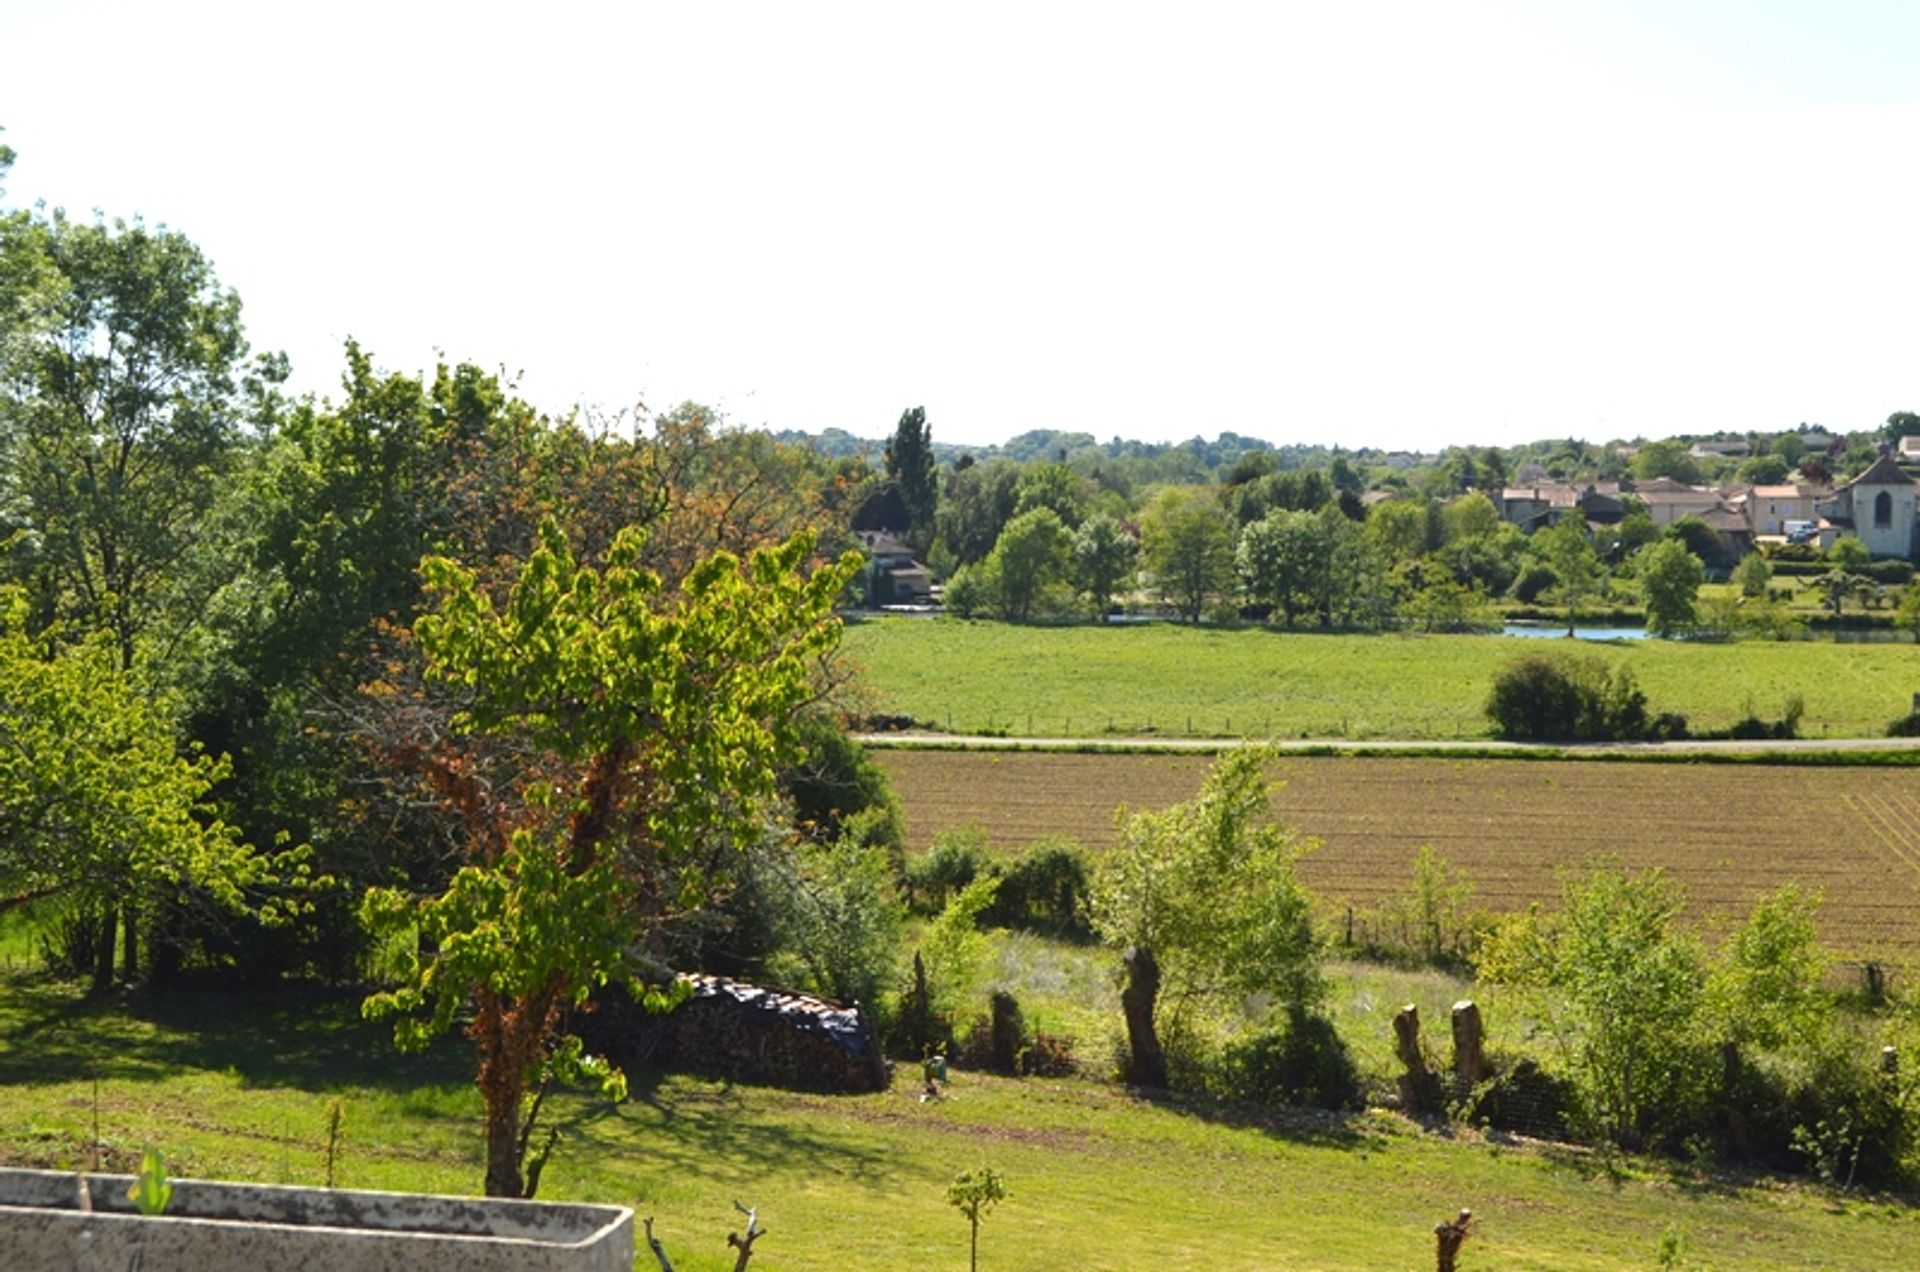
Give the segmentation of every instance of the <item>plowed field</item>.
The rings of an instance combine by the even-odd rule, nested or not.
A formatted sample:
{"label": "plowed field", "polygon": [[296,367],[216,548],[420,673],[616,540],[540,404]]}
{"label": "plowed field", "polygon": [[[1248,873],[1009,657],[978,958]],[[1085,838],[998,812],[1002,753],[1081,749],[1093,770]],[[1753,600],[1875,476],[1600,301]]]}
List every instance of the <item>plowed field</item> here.
{"label": "plowed field", "polygon": [[[1557,898],[1560,871],[1609,853],[1631,868],[1661,865],[1687,886],[1695,911],[1711,924],[1746,913],[1756,896],[1791,880],[1824,891],[1821,927],[1828,944],[1853,956],[1920,959],[1920,775],[1909,769],[1323,757],[1291,757],[1274,762],[1276,815],[1322,844],[1300,866],[1305,882],[1329,901],[1366,905],[1406,890],[1417,849],[1429,842],[1474,885],[1474,904],[1499,911]],[[985,831],[996,851],[1014,852],[1040,836],[1064,836],[1097,850],[1113,842],[1115,807],[1160,808],[1193,795],[1210,761],[1195,755],[875,751],[906,808],[910,846],[920,850],[942,829],[973,824]]]}

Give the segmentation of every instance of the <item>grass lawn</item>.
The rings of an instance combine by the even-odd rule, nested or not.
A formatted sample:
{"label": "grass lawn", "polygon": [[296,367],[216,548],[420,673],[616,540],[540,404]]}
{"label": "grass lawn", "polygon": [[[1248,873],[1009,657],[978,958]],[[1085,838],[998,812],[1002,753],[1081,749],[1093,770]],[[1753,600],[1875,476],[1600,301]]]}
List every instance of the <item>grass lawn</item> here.
{"label": "grass lawn", "polygon": [[[1882,1269],[1909,1266],[1920,1243],[1920,1211],[1888,1198],[1847,1197],[1768,1181],[1715,1179],[1636,1165],[1611,1174],[1591,1154],[1424,1132],[1393,1115],[1261,1117],[1218,1106],[1149,1102],[1093,1080],[1016,1081],[959,1073],[946,1100],[922,1106],[906,1081],[884,1095],[829,1098],[679,1078],[637,1083],[626,1105],[565,1097],[556,1108],[566,1133],[543,1186],[544,1197],[628,1203],[656,1222],[682,1272],[731,1268],[724,1242],[734,1198],[759,1207],[768,1231],[756,1267],[839,1270],[963,1266],[966,1227],[942,1196],[956,1170],[986,1162],[1006,1176],[1013,1195],[983,1224],[982,1267],[994,1269],[1205,1267],[1362,1270],[1431,1267],[1431,1225],[1468,1204],[1482,1223],[1462,1268],[1565,1270],[1652,1266],[1662,1232],[1677,1227],[1700,1264],[1723,1269]],[[100,1133],[110,1167],[127,1168],[147,1142],[165,1149],[176,1174],[318,1184],[328,1102],[346,1106],[340,1186],[471,1192],[480,1180],[479,1108],[462,1049],[452,1042],[418,1058],[394,1055],[382,1028],[359,1021],[353,998],[291,991],[269,997],[186,993],[88,999],[72,986],[18,975],[0,983],[0,1161],[63,1168],[84,1164],[93,1135],[96,1074]],[[1384,1009],[1408,989],[1395,981],[1362,989]]]}
{"label": "grass lawn", "polygon": [[[886,617],[850,623],[843,644],[881,709],[956,732],[1002,732],[1016,736],[1170,735],[1428,739],[1487,736],[1483,707],[1495,670],[1519,653],[1564,643],[1462,635],[1349,635],[1187,627],[1170,623],[1044,627],[955,620]],[[1752,709],[1767,718],[1778,716],[1793,693],[1804,697],[1803,736],[1876,737],[1907,711],[1920,684],[1920,649],[1910,644],[1841,644],[1825,641],[1700,644],[1637,640],[1579,645],[1582,651],[1632,668],[1653,710],[1684,713],[1696,730],[1724,728]]]}

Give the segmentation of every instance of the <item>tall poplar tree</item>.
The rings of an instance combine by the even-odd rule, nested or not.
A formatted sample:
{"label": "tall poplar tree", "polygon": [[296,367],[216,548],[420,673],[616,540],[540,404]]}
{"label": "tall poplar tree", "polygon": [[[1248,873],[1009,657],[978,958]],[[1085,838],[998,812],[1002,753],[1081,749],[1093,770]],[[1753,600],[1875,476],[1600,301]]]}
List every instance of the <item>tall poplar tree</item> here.
{"label": "tall poplar tree", "polygon": [[924,552],[931,540],[937,506],[937,467],[931,444],[930,428],[923,407],[915,407],[903,412],[884,453],[885,469],[889,478],[897,485],[908,515],[908,541],[918,551]]}

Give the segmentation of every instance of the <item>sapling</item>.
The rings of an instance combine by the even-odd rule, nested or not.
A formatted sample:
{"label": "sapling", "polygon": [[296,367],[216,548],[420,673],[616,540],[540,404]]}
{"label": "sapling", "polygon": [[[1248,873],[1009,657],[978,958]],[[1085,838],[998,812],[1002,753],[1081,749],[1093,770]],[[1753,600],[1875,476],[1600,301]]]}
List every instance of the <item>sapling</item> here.
{"label": "sapling", "polygon": [[1003,1179],[990,1167],[984,1166],[957,1174],[947,1189],[947,1200],[968,1218],[970,1225],[970,1270],[977,1272],[977,1252],[978,1230],[981,1219],[994,1205],[1008,1196]]}

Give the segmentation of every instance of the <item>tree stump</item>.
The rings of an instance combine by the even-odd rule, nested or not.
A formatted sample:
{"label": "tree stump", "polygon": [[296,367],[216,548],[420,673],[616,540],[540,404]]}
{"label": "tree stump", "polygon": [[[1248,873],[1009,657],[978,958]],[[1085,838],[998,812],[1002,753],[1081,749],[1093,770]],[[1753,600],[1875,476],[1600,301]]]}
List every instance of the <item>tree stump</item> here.
{"label": "tree stump", "polygon": [[1407,1071],[1396,1080],[1404,1111],[1411,1115],[1437,1111],[1441,1104],[1438,1081],[1427,1066],[1419,1036],[1420,1028],[1417,1006],[1409,1003],[1393,1017],[1393,1027],[1396,1037],[1396,1055]]}
{"label": "tree stump", "polygon": [[1451,1011],[1451,1021],[1453,1044],[1453,1069],[1455,1077],[1463,1090],[1470,1090],[1485,1080],[1488,1075],[1484,1051],[1484,1026],[1477,1004],[1470,1000],[1461,1000],[1454,1004]]}
{"label": "tree stump", "polygon": [[1457,1253],[1469,1234],[1471,1211],[1463,1207],[1454,1221],[1437,1225],[1435,1231],[1437,1246],[1437,1272],[1456,1272]]}

